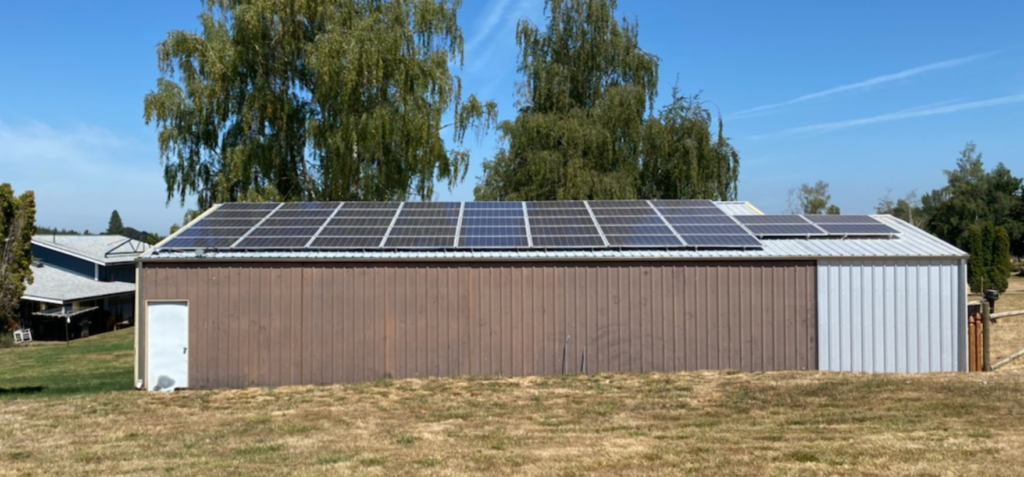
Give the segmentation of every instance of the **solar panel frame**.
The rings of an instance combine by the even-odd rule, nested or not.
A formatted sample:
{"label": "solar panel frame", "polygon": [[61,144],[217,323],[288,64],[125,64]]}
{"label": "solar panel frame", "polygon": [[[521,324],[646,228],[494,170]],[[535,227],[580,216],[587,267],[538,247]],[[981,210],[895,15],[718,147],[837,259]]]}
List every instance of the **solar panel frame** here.
{"label": "solar panel frame", "polygon": [[160,249],[180,250],[185,249],[193,250],[200,249],[221,249],[228,248],[238,239],[234,238],[189,237],[179,237],[172,238],[172,239],[161,245]]}
{"label": "solar panel frame", "polygon": [[668,247],[677,248],[685,245],[678,236],[671,234],[626,235],[612,234],[606,234],[605,237],[608,242],[609,246],[615,247],[632,248],[659,248]]}
{"label": "solar panel frame", "polygon": [[241,239],[231,247],[234,249],[255,249],[278,250],[287,250],[304,248],[308,242],[308,237],[290,236],[279,236],[261,237],[249,236]]}
{"label": "solar panel frame", "polygon": [[829,236],[840,236],[844,237],[853,236],[888,236],[897,235],[898,231],[887,225],[880,223],[875,224],[819,224],[819,226],[827,232]]}
{"label": "solar panel frame", "polygon": [[800,215],[743,215],[734,217],[737,221],[746,225],[757,225],[768,224],[775,225],[800,224],[800,225],[809,223],[810,222]]}
{"label": "solar panel frame", "polygon": [[818,237],[828,235],[813,224],[805,223],[803,224],[745,224],[746,228],[754,235],[760,237]]}
{"label": "solar panel frame", "polygon": [[812,223],[820,225],[825,224],[880,224],[882,223],[873,217],[865,215],[802,215],[802,217]]}

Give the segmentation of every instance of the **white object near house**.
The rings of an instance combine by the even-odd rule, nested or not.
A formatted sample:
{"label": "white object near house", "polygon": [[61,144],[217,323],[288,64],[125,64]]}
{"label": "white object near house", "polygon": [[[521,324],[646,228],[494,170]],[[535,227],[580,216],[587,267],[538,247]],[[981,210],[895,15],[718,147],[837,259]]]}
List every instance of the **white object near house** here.
{"label": "white object near house", "polygon": [[188,388],[188,303],[183,301],[147,303],[147,315],[149,319],[148,335],[161,337],[151,341],[146,357],[147,367],[146,372],[149,391],[172,391],[177,388]]}
{"label": "white object near house", "polygon": [[31,329],[20,329],[13,332],[14,339],[14,343],[19,344],[25,342],[32,341]]}

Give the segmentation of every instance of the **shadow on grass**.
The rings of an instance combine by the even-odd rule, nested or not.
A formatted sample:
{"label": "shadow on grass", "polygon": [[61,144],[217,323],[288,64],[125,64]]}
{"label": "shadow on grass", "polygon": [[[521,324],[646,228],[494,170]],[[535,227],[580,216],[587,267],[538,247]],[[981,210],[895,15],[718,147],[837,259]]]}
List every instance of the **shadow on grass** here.
{"label": "shadow on grass", "polygon": [[0,395],[4,395],[33,394],[40,393],[44,390],[44,386],[21,386],[23,387],[0,388]]}

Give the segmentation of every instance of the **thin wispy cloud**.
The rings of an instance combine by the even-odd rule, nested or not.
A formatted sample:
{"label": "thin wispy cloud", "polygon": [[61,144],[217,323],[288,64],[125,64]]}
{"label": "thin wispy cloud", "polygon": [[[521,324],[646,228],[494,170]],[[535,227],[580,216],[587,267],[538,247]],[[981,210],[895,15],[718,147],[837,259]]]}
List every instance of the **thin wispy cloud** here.
{"label": "thin wispy cloud", "polygon": [[475,27],[475,34],[465,45],[464,51],[469,54],[478,48],[482,42],[488,38],[497,24],[499,23],[506,8],[512,0],[499,0],[496,2],[492,3],[486,15]]}
{"label": "thin wispy cloud", "polygon": [[849,91],[860,90],[891,82],[909,78],[925,73],[933,71],[959,67],[996,54],[996,51],[976,55],[937,62],[908,69],[895,73],[878,76],[858,82],[835,87],[801,96],[796,98],[778,103],[764,105],[740,111],[731,115],[733,119],[760,116],[776,109]]}
{"label": "thin wispy cloud", "polygon": [[876,116],[804,126],[762,135],[751,136],[751,139],[761,139],[775,136],[810,133],[830,132],[860,126],[923,117],[954,113],[962,111],[992,107],[1009,104],[1024,102],[1024,94],[1017,94],[984,100],[965,102],[956,102],[952,103],[946,102],[906,109]]}

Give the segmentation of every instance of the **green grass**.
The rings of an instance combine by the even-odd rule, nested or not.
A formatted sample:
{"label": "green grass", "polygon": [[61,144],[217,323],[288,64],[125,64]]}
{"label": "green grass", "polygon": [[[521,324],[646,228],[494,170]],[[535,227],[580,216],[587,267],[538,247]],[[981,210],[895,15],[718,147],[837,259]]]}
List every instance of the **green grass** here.
{"label": "green grass", "polygon": [[0,349],[0,362],[4,371],[0,374],[0,399],[7,399],[27,397],[96,393],[132,389],[133,381],[133,355],[134,329],[125,329],[73,341],[68,346],[64,343],[38,343],[12,348]]}

